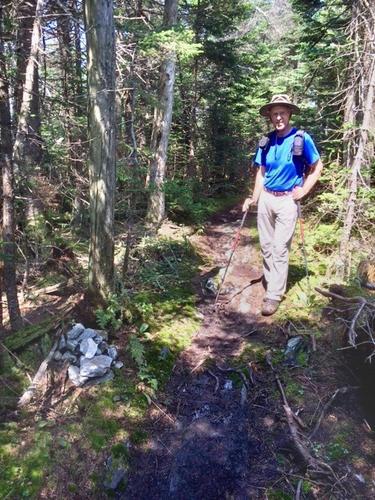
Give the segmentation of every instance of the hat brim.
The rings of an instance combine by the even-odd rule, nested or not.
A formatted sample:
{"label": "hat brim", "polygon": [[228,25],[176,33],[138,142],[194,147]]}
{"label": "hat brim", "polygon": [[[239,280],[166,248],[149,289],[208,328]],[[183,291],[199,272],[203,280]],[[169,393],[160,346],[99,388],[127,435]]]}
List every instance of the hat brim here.
{"label": "hat brim", "polygon": [[260,115],[261,115],[265,117],[269,117],[270,111],[273,106],[284,106],[290,109],[291,113],[296,114],[300,113],[300,108],[296,105],[287,103],[279,102],[281,103],[274,102],[273,103],[269,103],[261,107],[259,110]]}

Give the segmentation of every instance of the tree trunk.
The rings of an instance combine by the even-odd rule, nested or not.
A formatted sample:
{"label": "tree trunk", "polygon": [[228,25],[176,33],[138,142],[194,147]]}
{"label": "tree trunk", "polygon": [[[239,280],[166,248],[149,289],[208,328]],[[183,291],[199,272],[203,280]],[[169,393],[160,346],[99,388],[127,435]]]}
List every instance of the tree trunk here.
{"label": "tree trunk", "polygon": [[[355,220],[357,205],[358,185],[359,181],[364,182],[363,171],[372,159],[370,155],[372,150],[374,139],[374,132],[371,128],[375,93],[375,59],[373,55],[375,51],[375,16],[366,0],[360,0],[353,5],[350,36],[352,40],[355,58],[349,69],[350,78],[349,82],[351,86],[346,99],[345,118],[351,127],[344,134],[344,144],[347,149],[346,156],[347,166],[352,168],[348,184],[348,196],[342,236],[340,242],[339,257],[336,269],[338,277],[342,279],[349,275],[350,239]],[[352,75],[358,75],[358,83],[354,86]],[[363,23],[363,18],[368,19],[368,23]]]}
{"label": "tree trunk", "polygon": [[93,295],[106,299],[112,290],[113,284],[114,262],[114,208],[115,186],[115,49],[113,13],[113,0],[87,0],[85,4],[85,17],[87,41],[88,105],[88,124],[90,187],[90,212],[91,216],[90,237],[89,280],[89,290]]}
{"label": "tree trunk", "polygon": [[[28,113],[23,107],[22,126],[22,131],[24,135],[22,142],[18,147],[23,147],[19,154],[24,160],[25,164],[36,163],[40,162],[42,155],[42,146],[40,134],[40,110],[39,87],[38,54],[40,20],[35,18],[35,13],[41,11],[42,5],[37,12],[37,0],[22,0],[18,8],[18,15],[19,19],[16,36],[16,70],[15,107],[16,114],[20,116],[25,97],[25,93],[26,79],[29,79],[27,86],[28,99],[27,103]],[[38,37],[38,42],[33,53],[31,52],[33,43],[36,44],[35,35]],[[37,29],[37,33],[33,32]]]}
{"label": "tree trunk", "polygon": [[[171,53],[166,56],[161,66],[160,73],[158,99],[159,103],[154,112],[153,130],[151,140],[151,149],[153,157],[150,168],[149,184],[150,194],[146,219],[151,226],[155,227],[161,222],[165,215],[165,202],[164,185],[166,170],[167,150],[172,117],[173,103],[173,95],[175,76],[175,54]],[[164,15],[164,26],[167,30],[174,26],[177,20],[177,12],[178,0],[165,0]]]}
{"label": "tree trunk", "polygon": [[[26,199],[26,218],[29,230],[33,231],[40,225],[40,216],[42,211],[40,200],[36,192],[35,187],[38,183],[38,178],[33,168],[37,160],[32,151],[31,143],[35,140],[35,132],[32,124],[35,111],[34,107],[35,85],[37,70],[37,64],[39,53],[39,48],[41,37],[41,17],[46,4],[47,0],[38,0],[36,6],[34,17],[30,47],[30,52],[25,72],[25,76],[22,95],[22,99],[18,116],[18,121],[15,140],[13,146],[13,163],[15,172],[22,175],[23,180],[20,186],[23,193]],[[39,242],[37,241],[35,247],[35,252],[38,257],[39,251]],[[32,234],[38,239],[38,231]]]}
{"label": "tree trunk", "polygon": [[72,43],[71,34],[72,30],[71,13],[71,2],[68,2],[68,7],[62,14],[57,17],[57,34],[59,43],[60,57],[60,68],[62,92],[63,101],[66,105],[62,107],[62,117],[65,131],[65,135],[70,156],[73,157],[74,138],[73,129],[75,114],[75,87],[74,83],[75,77],[75,70],[72,52]]}
{"label": "tree trunk", "polygon": [[2,174],[2,192],[3,196],[2,213],[3,222],[2,231],[3,243],[2,254],[3,258],[2,273],[2,280],[1,293],[4,287],[7,298],[9,317],[12,330],[17,330],[23,326],[18,300],[16,280],[15,244],[14,233],[14,204],[12,152],[11,121],[9,103],[9,95],[6,64],[4,54],[4,48],[2,39],[3,27],[3,13],[2,6],[0,6],[0,72],[2,76],[0,80],[0,127],[1,141],[0,145]]}

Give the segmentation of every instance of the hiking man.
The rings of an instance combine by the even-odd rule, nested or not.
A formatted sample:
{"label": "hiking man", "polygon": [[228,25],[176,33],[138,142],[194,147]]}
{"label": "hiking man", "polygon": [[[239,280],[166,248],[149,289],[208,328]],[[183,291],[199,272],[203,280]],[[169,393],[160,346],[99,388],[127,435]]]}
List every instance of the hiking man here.
{"label": "hiking man", "polygon": [[259,111],[262,116],[269,118],[274,129],[260,144],[255,156],[254,164],[257,168],[255,184],[252,196],[246,199],[242,208],[245,212],[250,206],[258,203],[257,220],[258,230],[263,260],[263,280],[266,290],[261,313],[266,316],[274,314],[277,310],[286,288],[288,272],[289,251],[298,215],[298,203],[301,198],[308,194],[319,178],[323,166],[317,149],[310,135],[291,126],[289,122],[292,114],[300,111],[299,107],[291,102],[288,96],[283,94],[273,96],[270,102],[261,107]]}

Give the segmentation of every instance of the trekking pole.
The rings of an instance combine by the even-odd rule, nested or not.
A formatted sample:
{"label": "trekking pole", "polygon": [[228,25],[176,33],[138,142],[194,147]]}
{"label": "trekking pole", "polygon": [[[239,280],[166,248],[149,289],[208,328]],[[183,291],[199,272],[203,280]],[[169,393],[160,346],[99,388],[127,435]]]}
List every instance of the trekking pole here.
{"label": "trekking pole", "polygon": [[304,226],[300,201],[298,199],[297,204],[297,211],[298,217],[300,224],[300,233],[302,245],[302,252],[304,261],[306,277],[309,290],[310,292],[311,290],[309,276],[308,264],[307,259],[307,255],[305,243],[304,230]]}
{"label": "trekking pole", "polygon": [[249,207],[244,213],[238,230],[237,231],[236,235],[233,241],[231,254],[230,254],[226,268],[217,293],[214,304],[216,307],[216,304],[226,277],[232,258],[235,251],[238,245],[240,238],[240,234],[242,229],[249,210]]}

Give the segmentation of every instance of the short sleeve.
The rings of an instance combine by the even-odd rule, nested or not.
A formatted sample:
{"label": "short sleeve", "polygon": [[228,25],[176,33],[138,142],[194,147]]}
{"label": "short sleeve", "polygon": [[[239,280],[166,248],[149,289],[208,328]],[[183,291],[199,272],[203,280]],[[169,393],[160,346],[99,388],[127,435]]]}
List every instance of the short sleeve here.
{"label": "short sleeve", "polygon": [[257,167],[262,166],[262,150],[259,146],[253,160],[253,165]]}
{"label": "short sleeve", "polygon": [[320,155],[313,140],[310,135],[306,132],[305,131],[304,138],[304,157],[308,165],[313,165],[320,157]]}

